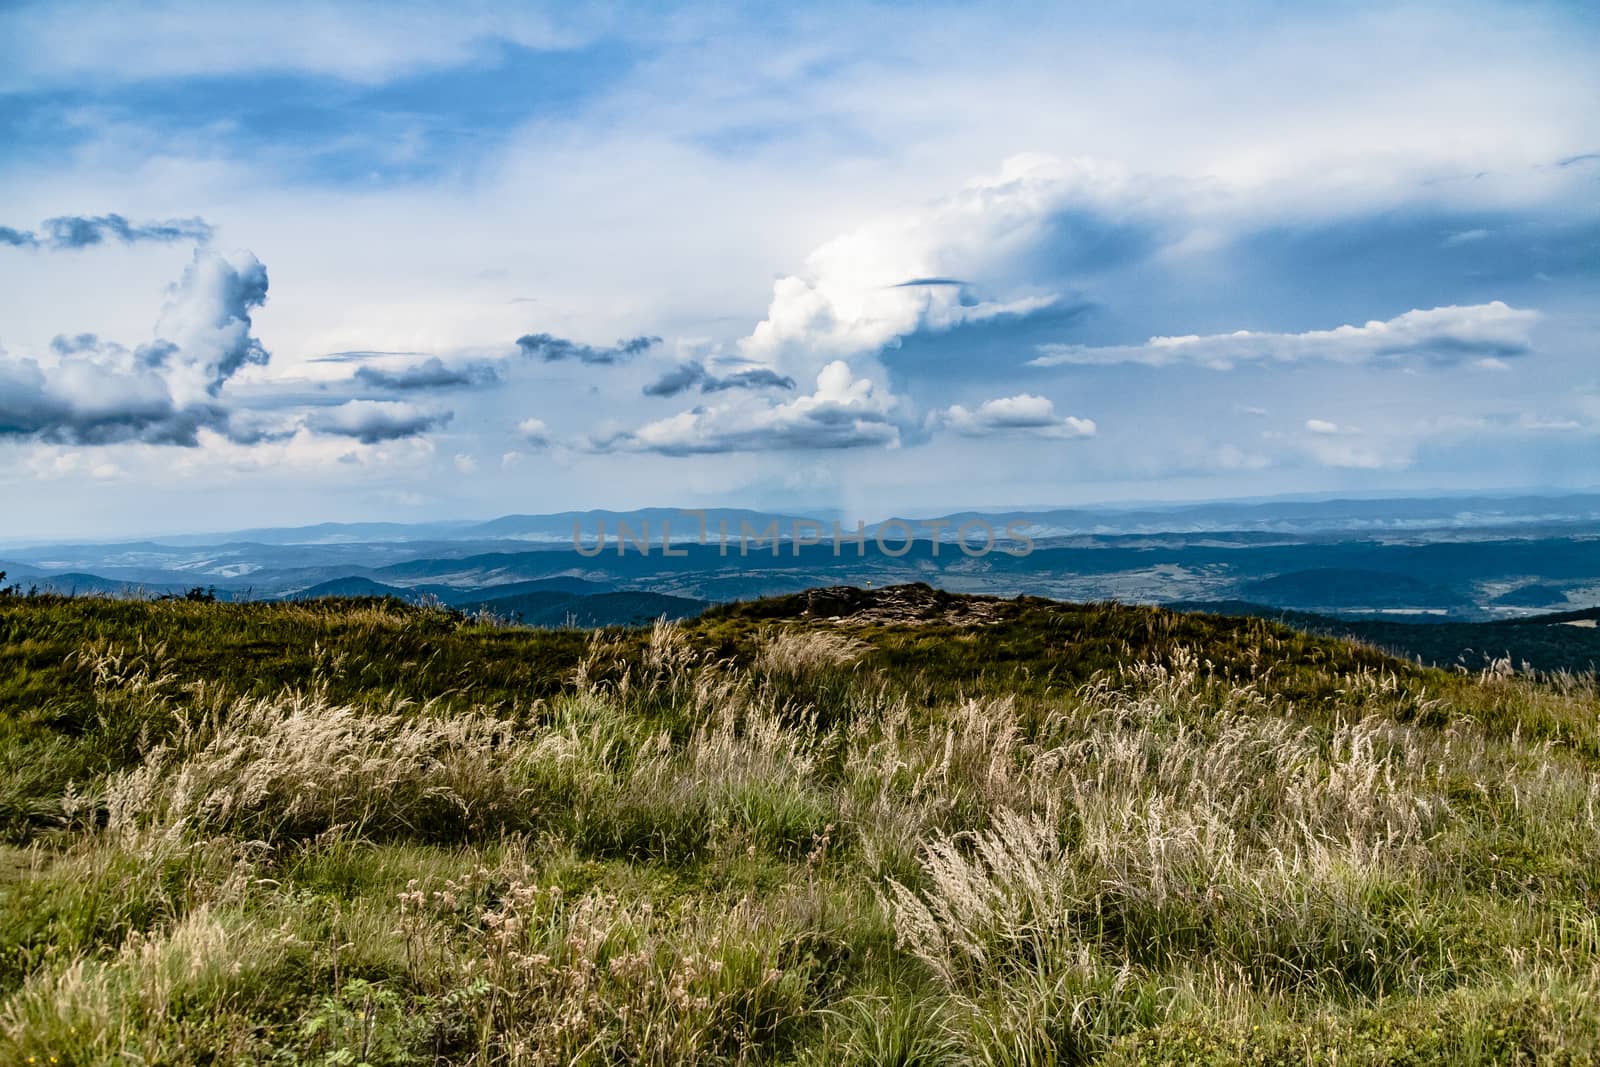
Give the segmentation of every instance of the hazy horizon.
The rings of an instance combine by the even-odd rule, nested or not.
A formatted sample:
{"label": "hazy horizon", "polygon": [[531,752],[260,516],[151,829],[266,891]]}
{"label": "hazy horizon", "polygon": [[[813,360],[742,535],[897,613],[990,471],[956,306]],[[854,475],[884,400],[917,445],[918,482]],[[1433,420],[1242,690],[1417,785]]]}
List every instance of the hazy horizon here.
{"label": "hazy horizon", "polygon": [[383,526],[404,530],[468,529],[510,519],[615,513],[627,515],[649,512],[669,512],[691,520],[696,511],[747,511],[755,514],[841,522],[848,531],[859,521],[869,528],[892,519],[924,520],[964,514],[999,516],[1067,512],[1113,516],[1216,510],[1232,508],[1259,510],[1262,522],[1270,522],[1274,506],[1444,502],[1476,500],[1499,501],[1532,500],[1558,501],[1592,497],[1600,503],[1600,485],[1567,489],[1501,489],[1333,494],[1309,493],[1237,498],[1106,501],[1067,505],[1046,504],[970,507],[955,505],[851,515],[835,509],[798,502],[784,509],[754,508],[738,504],[704,504],[680,507],[669,503],[644,504],[633,508],[559,508],[461,516],[443,516],[405,520],[347,520],[328,518],[306,523],[267,524],[247,527],[183,528],[159,527],[104,536],[74,535],[0,536],[0,548],[42,547],[54,544],[111,544],[136,541],[199,540],[248,533]]}

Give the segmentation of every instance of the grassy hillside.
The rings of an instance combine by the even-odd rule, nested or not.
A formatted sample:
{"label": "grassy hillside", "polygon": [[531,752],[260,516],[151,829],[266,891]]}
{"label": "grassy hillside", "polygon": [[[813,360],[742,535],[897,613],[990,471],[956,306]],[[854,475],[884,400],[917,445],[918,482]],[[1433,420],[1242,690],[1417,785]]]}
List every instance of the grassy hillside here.
{"label": "grassy hillside", "polygon": [[260,604],[0,598],[0,923],[0,1064],[984,1063],[1269,1064],[1593,1063],[1600,1054],[1600,702],[1593,677],[1443,674],[1265,621],[1126,607],[975,598],[907,588],[815,591],[643,630],[526,630],[379,600]]}
{"label": "grassy hillside", "polygon": [[1420,660],[1424,665],[1478,671],[1498,660],[1544,672],[1590,673],[1600,668],[1600,630],[1595,629],[1600,607],[1490,622],[1470,622],[1347,618],[1274,608],[1246,601],[1177,603],[1172,608],[1230,615],[1253,615],[1271,619],[1301,630],[1365,642],[1404,658]]}
{"label": "grassy hillside", "polygon": [[583,595],[557,592],[539,591],[458,602],[455,606],[464,611],[481,612],[527,626],[566,627],[642,626],[659,619],[680,619],[699,614],[709,605],[703,601],[644,591],[617,591]]}

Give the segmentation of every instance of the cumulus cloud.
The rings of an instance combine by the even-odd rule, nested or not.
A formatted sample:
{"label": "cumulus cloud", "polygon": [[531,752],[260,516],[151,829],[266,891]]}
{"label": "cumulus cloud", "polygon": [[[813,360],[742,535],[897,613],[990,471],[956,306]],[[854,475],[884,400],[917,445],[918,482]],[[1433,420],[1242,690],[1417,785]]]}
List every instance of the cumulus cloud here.
{"label": "cumulus cloud", "polygon": [[217,429],[227,440],[237,445],[250,446],[271,442],[280,442],[293,438],[301,429],[304,417],[289,411],[237,409],[227,412]]}
{"label": "cumulus cloud", "polygon": [[954,405],[932,415],[929,420],[931,428],[948,428],[965,436],[980,437],[1008,433],[1025,433],[1037,436],[1064,439],[1090,437],[1096,433],[1097,427],[1093,420],[1071,416],[1058,416],[1049,398],[1026,394],[1011,397],[991,399],[970,410],[960,405]]}
{"label": "cumulus cloud", "polygon": [[320,433],[354,438],[365,445],[416,436],[448,423],[452,417],[452,412],[430,412],[407,402],[354,400],[337,406],[310,413],[304,421],[308,428]]}
{"label": "cumulus cloud", "polygon": [[1454,365],[1468,360],[1501,359],[1525,355],[1532,347],[1530,333],[1540,313],[1494,301],[1487,304],[1412,310],[1389,320],[1300,333],[1277,333],[1242,330],[1226,334],[1155,337],[1141,345],[1101,346],[1050,344],[1040,346],[1041,355],[1029,362],[1032,366],[1135,364],[1158,366],[1193,364],[1225,370],[1241,363],[1284,363],[1320,361],[1348,364],[1372,363],[1419,357],[1440,365]]}
{"label": "cumulus cloud", "polygon": [[743,451],[838,449],[875,446],[896,447],[900,442],[900,429],[893,417],[897,399],[877,389],[870,379],[855,377],[847,363],[834,360],[819,372],[815,392],[776,406],[752,401],[698,407],[648,424],[636,430],[619,432],[588,443],[592,451],[646,451],[678,456]]}
{"label": "cumulus cloud", "polygon": [[688,361],[677,366],[643,388],[644,396],[671,397],[696,388],[704,394],[733,390],[778,389],[793,390],[796,384],[793,378],[779,374],[770,368],[760,367],[744,369],[725,376],[712,375],[699,361]]}
{"label": "cumulus cloud", "polygon": [[245,366],[266,364],[271,356],[252,334],[252,313],[266,302],[269,280],[265,266],[251,253],[242,251],[226,255],[198,249],[179,282],[169,289],[168,296],[155,331],[166,354],[160,362],[179,407],[217,395],[224,383]]}
{"label": "cumulus cloud", "polygon": [[282,398],[264,397],[268,411],[244,407],[223,398],[224,386],[245,366],[267,364],[270,355],[253,333],[253,312],[264,304],[269,287],[266,269],[249,251],[224,255],[200,248],[177,283],[170,286],[151,341],[131,349],[88,332],[58,335],[37,359],[0,353],[0,437],[27,438],[58,445],[106,445],[126,443],[197,446],[204,432],[236,445],[248,446],[291,439],[304,430],[353,438],[367,444],[420,434],[449,420],[449,413],[430,413],[407,404],[357,401],[322,410],[283,410]]}
{"label": "cumulus cloud", "polygon": [[216,399],[222,385],[244,365],[268,362],[268,353],[251,333],[251,312],[265,301],[268,284],[265,268],[247,251],[227,257],[199,249],[181,280],[171,288],[156,327],[156,339],[132,350],[91,333],[58,336],[51,342],[48,361],[0,357],[0,435],[32,437],[58,443],[107,444],[129,441],[194,446],[198,429],[226,427],[230,417]]}
{"label": "cumulus cloud", "polygon": [[391,391],[433,390],[487,386],[499,383],[501,376],[498,366],[488,362],[476,362],[450,366],[436,356],[420,364],[391,370],[372,366],[362,366],[354,373],[354,382],[373,388]]}
{"label": "cumulus cloud", "polygon": [[0,437],[28,437],[52,443],[96,445],[135,441],[157,444],[195,445],[197,429],[223,421],[222,413],[210,405],[179,410],[163,378],[131,352],[119,346],[98,344],[92,335],[82,335],[64,346],[68,356],[47,367],[32,359],[0,357]]}
{"label": "cumulus cloud", "polygon": [[1138,184],[1118,169],[1088,161],[1066,161],[1031,154],[1006,160],[998,174],[979,179],[923,213],[871,223],[822,245],[808,257],[803,272],[777,280],[765,318],[740,345],[745,357],[779,368],[813,369],[820,361],[876,352],[913,333],[945,331],[964,324],[1034,313],[1056,304],[1058,296],[1028,279],[1014,280],[1018,265],[1049,245],[1054,272],[1092,272],[1150,247],[1149,211],[1133,221]]}
{"label": "cumulus cloud", "polygon": [[170,243],[181,241],[208,242],[213,234],[212,226],[201,218],[174,219],[134,224],[119,213],[100,216],[60,216],[45,220],[41,227],[42,233],[0,226],[0,244],[16,247],[45,247],[58,250],[80,249],[116,240],[126,244],[145,242]]}
{"label": "cumulus cloud", "polygon": [[545,448],[551,443],[548,428],[542,420],[530,417],[520,421],[517,426],[517,432],[524,442],[532,448]]}
{"label": "cumulus cloud", "polygon": [[660,344],[663,339],[655,336],[641,336],[620,340],[611,347],[597,347],[543,333],[522,335],[515,343],[524,356],[550,362],[572,360],[593,365],[608,365],[624,362]]}

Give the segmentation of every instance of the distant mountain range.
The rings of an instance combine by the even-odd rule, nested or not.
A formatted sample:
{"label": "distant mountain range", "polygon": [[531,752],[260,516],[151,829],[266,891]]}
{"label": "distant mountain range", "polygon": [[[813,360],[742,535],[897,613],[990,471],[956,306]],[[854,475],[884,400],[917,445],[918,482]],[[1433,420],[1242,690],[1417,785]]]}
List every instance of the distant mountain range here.
{"label": "distant mountain range", "polygon": [[[712,535],[722,524],[737,537],[741,522],[760,530],[778,522],[780,537],[791,538],[796,523],[820,523],[826,536],[836,521],[849,533],[860,520],[871,537],[885,523],[904,522],[925,538],[932,523],[942,527],[941,538],[952,539],[962,522],[984,522],[1002,530],[1008,522],[1026,523],[1033,538],[1146,533],[1254,532],[1295,534],[1467,530],[1600,524],[1600,491],[1542,495],[1480,495],[1308,500],[1288,499],[1096,507],[995,509],[885,518],[846,516],[834,510],[808,510],[790,513],[731,508],[688,509],[656,507],[626,511],[596,510],[507,515],[488,520],[461,520],[418,523],[322,523],[309,526],[249,529],[222,533],[181,533],[137,541],[97,543],[59,540],[54,547],[109,547],[222,548],[243,544],[262,546],[348,546],[392,543],[529,541],[571,544],[576,531],[591,539],[603,522],[612,538],[620,521],[637,534],[646,524],[658,540],[665,523],[670,525],[674,542],[697,539],[701,516]],[[0,555],[47,547],[0,539]]]}
{"label": "distant mountain range", "polygon": [[[1415,617],[1436,621],[1497,619],[1600,604],[1600,493],[1547,496],[1248,502],[1139,508],[969,512],[866,524],[858,543],[854,521],[736,509],[709,509],[702,515],[670,508],[506,516],[485,522],[335,524],[97,544],[48,544],[0,549],[0,569],[21,587],[68,594],[174,595],[199,587],[228,600],[370,595],[422,599],[546,625],[573,619],[617,620],[690,614],[701,605],[844,584],[873,587],[920,581],[952,591],[1086,600],[1239,602],[1349,617]],[[670,528],[671,553],[664,551],[663,533]]]}

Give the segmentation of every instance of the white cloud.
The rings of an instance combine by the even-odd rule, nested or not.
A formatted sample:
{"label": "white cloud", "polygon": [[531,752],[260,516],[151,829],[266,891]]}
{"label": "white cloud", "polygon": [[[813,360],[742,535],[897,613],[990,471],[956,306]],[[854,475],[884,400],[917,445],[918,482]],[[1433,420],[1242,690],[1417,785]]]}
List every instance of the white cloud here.
{"label": "white cloud", "polygon": [[9,38],[30,44],[12,51],[0,85],[81,84],[86,81],[290,71],[375,83],[418,70],[472,61],[488,51],[496,37],[533,47],[560,47],[580,43],[582,35],[538,11],[434,10],[412,5],[356,2],[332,5],[293,0],[277,8],[272,19],[248,18],[225,8],[170,2],[141,6],[136,14],[120,4],[107,2],[25,7],[7,16]]}
{"label": "white cloud", "polygon": [[1314,434],[1330,436],[1339,435],[1345,432],[1338,424],[1327,420],[1312,418],[1305,421],[1305,429]]}
{"label": "white cloud", "polygon": [[267,270],[254,255],[246,251],[223,254],[198,249],[179,282],[169,289],[168,298],[156,326],[157,341],[177,346],[168,361],[163,364],[175,404],[182,408],[215,396],[224,383],[246,365],[265,365],[269,357],[262,345],[252,335],[252,312],[266,302],[268,286]]}
{"label": "white cloud", "polygon": [[1387,450],[1377,445],[1354,442],[1349,440],[1332,440],[1321,436],[1303,444],[1303,451],[1314,461],[1323,466],[1341,469],[1376,470],[1408,467],[1412,462],[1409,451]]}
{"label": "white cloud", "polygon": [[128,443],[197,446],[207,430],[244,447],[291,439],[304,430],[373,444],[425,432],[448,422],[453,414],[399,402],[355,400],[329,406],[327,396],[284,391],[280,382],[224,393],[225,388],[244,368],[266,366],[270,355],[253,333],[253,313],[265,303],[268,285],[266,269],[250,251],[221,254],[198,248],[177,283],[170,286],[151,341],[132,350],[89,333],[56,336],[39,358],[9,356],[0,350],[0,437],[29,438],[56,444],[110,445]]}
{"label": "white cloud", "polygon": [[34,478],[41,480],[54,480],[86,475],[97,481],[107,481],[119,478],[125,473],[118,465],[85,452],[51,447],[44,447],[34,451],[27,459],[27,465]]}
{"label": "white cloud", "polygon": [[835,360],[818,372],[816,392],[776,406],[752,399],[699,407],[634,429],[591,438],[592,451],[649,451],[673,456],[729,452],[852,448],[861,447],[898,447],[901,432],[893,417],[898,399],[877,389],[871,379],[855,377],[847,363]]}
{"label": "white cloud", "polygon": [[1024,393],[1015,396],[984,401],[974,411],[957,404],[934,414],[929,419],[930,428],[947,427],[962,435],[978,437],[1010,432],[1023,432],[1043,437],[1062,438],[1078,438],[1094,436],[1097,429],[1094,420],[1072,416],[1058,416],[1049,398]]}
{"label": "white cloud", "polygon": [[1574,419],[1545,417],[1525,413],[1518,418],[1515,426],[1519,429],[1534,432],[1555,432],[1560,433],[1575,432],[1584,429],[1584,424]]}
{"label": "white cloud", "polygon": [[[872,353],[918,331],[945,331],[965,323],[1038,311],[1054,304],[1058,295],[1013,278],[1017,263],[1050,237],[1051,220],[1067,208],[1095,212],[1112,220],[1130,209],[1141,184],[1119,167],[1090,160],[1060,160],[1040,154],[1008,158],[996,174],[982,177],[923,212],[865,224],[822,245],[808,256],[804,272],[777,280],[765,318],[739,346],[745,357],[802,373],[815,367],[816,361]],[[1000,297],[982,300],[973,294],[1002,288],[1010,290]]]}
{"label": "white cloud", "polygon": [[1452,247],[1484,240],[1491,234],[1487,229],[1475,228],[1452,234],[1441,243],[1446,247]]}
{"label": "white cloud", "polygon": [[318,433],[350,437],[367,445],[416,435],[444,424],[451,418],[451,413],[430,411],[408,402],[353,400],[334,407],[315,410],[305,416],[304,425]]}
{"label": "white cloud", "polygon": [[529,417],[522,420],[516,425],[517,433],[528,446],[535,448],[544,448],[550,444],[550,435],[547,425],[541,420]]}
{"label": "white cloud", "polygon": [[252,333],[252,312],[266,300],[267,276],[260,262],[247,251],[224,256],[200,248],[169,294],[155,329],[155,340],[132,350],[89,333],[58,335],[38,358],[0,356],[0,434],[72,443],[103,444],[132,440],[193,445],[198,427],[226,424],[226,415],[216,399],[222,388],[243,366],[266,363],[268,354]]}
{"label": "white cloud", "polygon": [[1531,330],[1540,313],[1494,301],[1487,304],[1412,310],[1389,320],[1299,333],[1278,333],[1241,330],[1225,334],[1154,337],[1142,345],[1100,346],[1049,344],[1040,346],[1041,355],[1029,362],[1033,366],[1136,364],[1167,366],[1188,363],[1225,370],[1239,363],[1288,363],[1308,361],[1360,364],[1418,356],[1449,365],[1471,357],[1497,359],[1525,354],[1531,347]]}

